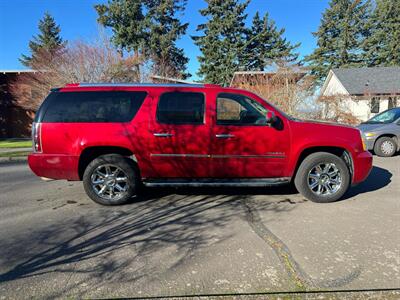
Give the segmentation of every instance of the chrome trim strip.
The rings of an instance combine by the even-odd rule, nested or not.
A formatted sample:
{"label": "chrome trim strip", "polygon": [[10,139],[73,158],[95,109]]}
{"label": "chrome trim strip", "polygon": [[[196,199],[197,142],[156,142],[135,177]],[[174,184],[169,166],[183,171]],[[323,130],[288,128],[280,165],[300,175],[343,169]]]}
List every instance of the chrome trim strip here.
{"label": "chrome trim strip", "polygon": [[207,158],[211,157],[211,155],[201,154],[150,154],[151,157],[192,157],[203,158]]}
{"label": "chrome trim strip", "polygon": [[277,155],[211,155],[212,158],[284,158],[287,156]]}
{"label": "chrome trim strip", "polygon": [[150,154],[151,157],[186,157],[207,158],[282,158],[282,159],[287,157],[284,155],[218,155],[210,154],[212,155],[202,154]]}

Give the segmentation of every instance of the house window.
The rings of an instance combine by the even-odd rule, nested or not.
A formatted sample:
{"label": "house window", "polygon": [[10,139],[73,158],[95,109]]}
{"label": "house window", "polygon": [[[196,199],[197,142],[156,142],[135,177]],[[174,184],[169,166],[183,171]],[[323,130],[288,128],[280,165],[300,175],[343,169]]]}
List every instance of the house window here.
{"label": "house window", "polygon": [[389,97],[388,102],[388,109],[394,108],[397,107],[397,98],[395,97]]}
{"label": "house window", "polygon": [[371,104],[370,102],[371,109],[371,113],[379,113],[380,105],[380,101],[379,101],[380,99],[375,97],[371,99]]}

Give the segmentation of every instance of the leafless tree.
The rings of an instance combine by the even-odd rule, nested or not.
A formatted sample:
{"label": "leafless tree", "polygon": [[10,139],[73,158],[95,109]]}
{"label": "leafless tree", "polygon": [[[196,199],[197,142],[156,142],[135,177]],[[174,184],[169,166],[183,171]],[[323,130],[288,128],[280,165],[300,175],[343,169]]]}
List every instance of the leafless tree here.
{"label": "leafless tree", "polygon": [[287,113],[294,116],[301,117],[311,118],[315,119],[320,117],[320,111],[318,106],[313,99],[314,89],[313,91],[314,78],[310,75],[305,68],[296,64],[278,63],[274,63],[276,71],[265,73],[255,73],[252,75],[247,74],[238,80],[234,80],[231,85],[235,87],[246,89],[254,92],[274,104]]}
{"label": "leafless tree", "polygon": [[323,106],[321,118],[325,120],[353,125],[360,123],[360,121],[351,111],[348,106],[348,102],[351,98],[347,95],[338,94],[331,96],[320,96],[317,101]]}
{"label": "leafless tree", "polygon": [[[89,43],[81,41],[74,42],[55,55],[50,56],[47,52],[39,53],[36,59],[32,61],[31,68],[37,72],[22,74],[11,86],[11,92],[16,103],[15,104],[29,110],[35,111],[49,92],[51,88],[63,86],[67,83],[82,82],[141,82],[147,79],[148,75],[145,60],[137,56],[124,56],[114,48],[107,38],[102,38],[93,43]],[[141,68],[137,68],[140,64]]]}

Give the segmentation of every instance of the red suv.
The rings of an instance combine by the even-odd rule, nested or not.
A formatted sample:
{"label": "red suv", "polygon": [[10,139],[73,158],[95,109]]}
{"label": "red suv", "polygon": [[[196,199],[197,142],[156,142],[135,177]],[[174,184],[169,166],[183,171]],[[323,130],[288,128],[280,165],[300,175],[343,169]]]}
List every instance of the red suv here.
{"label": "red suv", "polygon": [[29,166],[37,176],[57,179],[82,180],[86,192],[90,198],[101,204],[112,205],[124,203],[137,194],[138,185],[153,186],[252,186],[265,187],[293,182],[301,194],[314,202],[330,202],[340,199],[351,184],[358,184],[367,177],[372,167],[372,156],[366,149],[360,131],[353,127],[299,120],[292,118],[258,96],[248,91],[211,85],[183,84],[69,84],[62,88],[53,89],[38,111],[33,126],[34,151],[29,157]]}

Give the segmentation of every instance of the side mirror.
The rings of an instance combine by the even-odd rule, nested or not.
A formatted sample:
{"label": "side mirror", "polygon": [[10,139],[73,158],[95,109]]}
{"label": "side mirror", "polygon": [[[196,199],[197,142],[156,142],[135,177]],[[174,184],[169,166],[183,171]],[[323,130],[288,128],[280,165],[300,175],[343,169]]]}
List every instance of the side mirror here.
{"label": "side mirror", "polygon": [[270,125],[274,124],[275,123],[277,119],[275,113],[272,111],[268,111],[266,114],[266,123]]}

